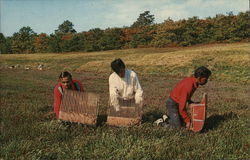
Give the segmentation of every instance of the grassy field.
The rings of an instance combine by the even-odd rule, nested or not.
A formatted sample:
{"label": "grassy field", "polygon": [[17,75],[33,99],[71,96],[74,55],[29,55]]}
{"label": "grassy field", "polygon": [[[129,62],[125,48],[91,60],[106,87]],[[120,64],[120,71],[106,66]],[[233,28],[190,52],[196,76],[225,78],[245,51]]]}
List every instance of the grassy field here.
{"label": "grassy field", "polygon": [[[85,53],[41,54],[0,55],[0,80],[1,86],[0,95],[0,159],[214,159],[250,159],[249,150],[249,86],[250,82],[249,67],[249,43],[236,43],[234,44],[218,44],[183,48],[135,49]],[[201,65],[211,68],[213,75],[207,85],[198,89],[192,99],[199,100],[205,91],[208,95],[207,121],[203,132],[195,134],[184,129],[176,130],[154,126],[152,122],[166,111],[165,101],[170,91],[179,80],[191,74],[194,68]],[[111,72],[110,63],[113,59],[118,57],[122,58],[130,69],[136,71],[145,94],[145,105],[143,113],[143,123],[140,127],[121,128],[106,126],[105,119],[108,102],[108,77]],[[101,123],[96,127],[77,125],[64,125],[57,121],[52,113],[53,109],[53,88],[57,82],[58,74],[65,69],[72,72],[74,78],[82,81],[87,91],[101,94],[100,111]],[[39,63],[44,65],[44,71],[36,70]]]}

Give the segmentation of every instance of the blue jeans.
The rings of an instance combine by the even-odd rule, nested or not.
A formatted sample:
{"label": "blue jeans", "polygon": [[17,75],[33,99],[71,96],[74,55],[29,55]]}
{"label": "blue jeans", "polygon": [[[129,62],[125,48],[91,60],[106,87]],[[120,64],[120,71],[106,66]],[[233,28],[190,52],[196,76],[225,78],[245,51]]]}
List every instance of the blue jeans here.
{"label": "blue jeans", "polygon": [[169,125],[172,127],[178,128],[181,127],[182,123],[181,118],[179,112],[179,104],[174,101],[171,97],[169,97],[166,102],[166,105],[168,113],[169,120],[168,121]]}

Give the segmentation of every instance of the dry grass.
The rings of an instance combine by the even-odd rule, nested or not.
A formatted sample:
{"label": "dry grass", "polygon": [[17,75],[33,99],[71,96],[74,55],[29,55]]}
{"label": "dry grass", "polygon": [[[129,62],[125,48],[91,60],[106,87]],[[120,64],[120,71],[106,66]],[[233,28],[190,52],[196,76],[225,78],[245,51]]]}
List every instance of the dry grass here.
{"label": "dry grass", "polygon": [[242,83],[249,83],[250,78],[248,74],[249,70],[248,68],[249,62],[249,48],[248,43],[236,43],[234,44],[219,44],[195,46],[191,47],[171,48],[157,48],[159,49],[149,48],[135,49],[119,50],[100,52],[76,53],[46,54],[31,54],[1,55],[0,64],[1,68],[6,68],[10,66],[19,64],[19,67],[24,68],[25,66],[29,66],[35,69],[40,64],[44,64],[46,68],[59,71],[64,70],[75,71],[82,72],[80,71],[95,72],[111,72],[110,63],[114,58],[122,58],[127,66],[137,72],[150,74],[155,73],[184,76],[189,76],[196,67],[203,65],[209,67],[213,72],[213,78],[220,80],[233,81],[242,81]]}

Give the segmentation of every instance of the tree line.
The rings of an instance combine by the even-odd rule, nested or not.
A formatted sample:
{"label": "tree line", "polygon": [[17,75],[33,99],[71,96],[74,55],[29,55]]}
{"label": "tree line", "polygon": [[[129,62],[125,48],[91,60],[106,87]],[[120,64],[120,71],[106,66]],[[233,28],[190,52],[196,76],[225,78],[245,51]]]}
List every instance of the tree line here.
{"label": "tree line", "polygon": [[204,43],[225,42],[235,42],[249,39],[250,29],[249,16],[249,12],[241,12],[236,15],[230,12],[225,15],[221,14],[218,14],[214,17],[208,17],[204,19],[200,19],[196,17],[175,21],[169,18],[162,23],[156,24],[154,22],[154,15],[151,15],[149,11],[142,12],[135,22],[130,27],[114,28],[108,28],[103,30],[99,28],[89,29],[91,30],[78,33],[73,27],[74,27],[73,23],[68,20],[59,25],[55,32],[49,35],[45,33],[36,34],[29,26],[23,27],[17,32],[10,37],[6,37],[0,32],[0,53],[26,53],[71,52],[83,51],[87,52],[94,51],[100,51],[116,49],[136,48],[147,47],[157,47],[180,46],[187,46]]}

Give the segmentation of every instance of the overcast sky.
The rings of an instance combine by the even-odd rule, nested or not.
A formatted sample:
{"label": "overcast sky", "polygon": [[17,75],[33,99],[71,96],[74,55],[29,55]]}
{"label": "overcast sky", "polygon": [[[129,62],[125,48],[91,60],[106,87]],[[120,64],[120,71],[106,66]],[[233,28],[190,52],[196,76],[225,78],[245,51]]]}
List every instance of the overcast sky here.
{"label": "overcast sky", "polygon": [[66,20],[70,21],[74,24],[74,28],[77,32],[88,31],[89,29],[98,28],[105,29],[109,27],[117,27],[130,26],[138,18],[139,14],[147,10],[155,16],[155,23],[161,23],[169,17],[174,20],[185,19],[190,17],[197,16],[200,18],[213,17],[217,14],[225,14],[231,11],[235,14],[249,10],[249,0],[0,0],[0,31],[6,36],[12,36],[13,32],[18,32],[21,27],[30,26],[34,32],[51,34]]}

